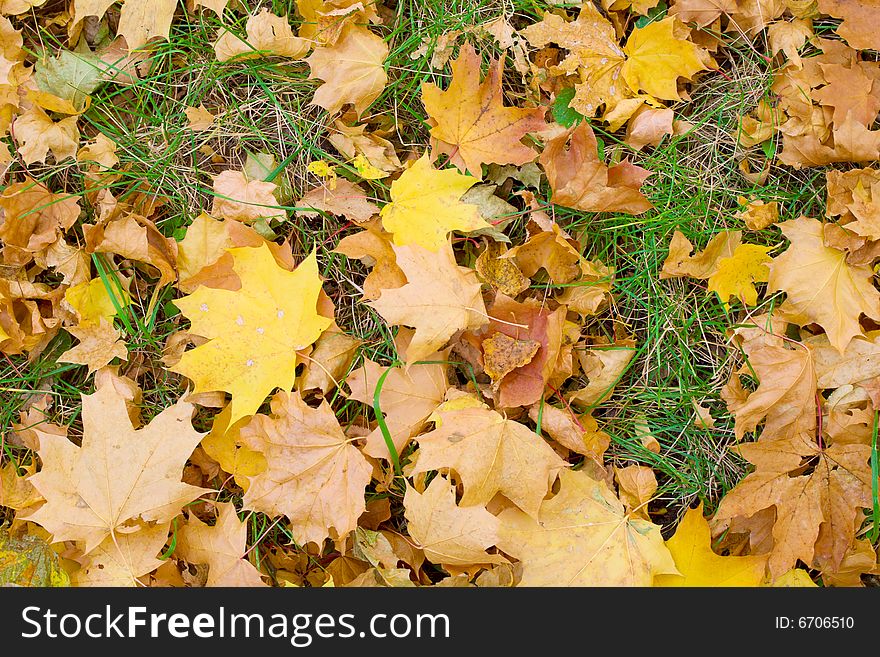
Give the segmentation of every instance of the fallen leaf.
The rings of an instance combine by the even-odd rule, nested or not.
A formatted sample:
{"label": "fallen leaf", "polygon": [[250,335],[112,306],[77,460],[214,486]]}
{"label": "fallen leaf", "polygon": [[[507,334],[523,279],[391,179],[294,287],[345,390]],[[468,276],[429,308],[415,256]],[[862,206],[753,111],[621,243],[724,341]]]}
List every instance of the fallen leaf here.
{"label": "fallen leaf", "polygon": [[639,190],[651,172],[631,164],[626,160],[610,168],[599,160],[595,135],[587,122],[581,122],[578,126],[559,136],[548,141],[539,161],[545,171],[553,193],[552,202],[571,208],[592,212],[623,212],[631,214],[640,214],[654,207]]}
{"label": "fallen leaf", "polygon": [[818,9],[824,14],[843,19],[836,31],[852,48],[876,50],[880,48],[880,43],[875,29],[880,16],[880,6],[870,0],[866,1],[854,0],[818,0]]}
{"label": "fallen leaf", "polygon": [[339,241],[334,251],[348,257],[358,259],[373,268],[363,281],[363,298],[369,300],[378,299],[383,290],[400,288],[408,282],[403,270],[398,267],[395,252],[391,245],[390,236],[382,230],[378,223],[367,222],[363,226],[365,230],[346,237]]}
{"label": "fallen leaf", "polygon": [[60,565],[58,556],[46,542],[35,536],[26,534],[20,537],[11,536],[7,529],[0,529],[0,587],[14,586],[31,587],[65,587],[70,585],[69,577]]}
{"label": "fallen leaf", "polygon": [[311,70],[310,79],[319,79],[324,82],[316,91],[310,104],[317,105],[328,111],[331,115],[339,112],[345,104],[353,104],[358,115],[362,114],[366,109],[381,93],[387,81],[387,75],[383,67],[383,63],[388,54],[388,47],[382,38],[359,26],[347,25],[334,45],[317,47],[307,59]]}
{"label": "fallen leaf", "polygon": [[265,56],[276,56],[297,60],[305,56],[311,46],[308,40],[294,36],[286,15],[278,16],[270,13],[268,9],[263,8],[260,12],[250,17],[246,24],[246,38],[242,39],[231,31],[225,30],[214,44],[214,50],[218,61],[225,62],[235,58],[242,60]]}
{"label": "fallen leaf", "polygon": [[115,358],[119,358],[124,361],[128,359],[128,350],[119,330],[114,327],[102,318],[98,323],[82,325],[68,328],[68,332],[79,340],[79,344],[58,356],[58,362],[71,363],[87,366],[89,375],[108,364]]}
{"label": "fallen leaf", "polygon": [[452,64],[452,78],[445,92],[431,82],[422,84],[422,99],[432,123],[431,132],[434,158],[440,153],[447,155],[450,163],[478,178],[482,176],[481,164],[488,163],[522,165],[535,159],[537,152],[520,142],[528,132],[537,132],[545,126],[544,116],[545,108],[522,109],[504,106],[501,86],[503,60],[492,61],[485,79],[480,83],[480,70],[481,58],[470,44],[465,44]]}
{"label": "fallen leaf", "polygon": [[234,507],[231,503],[214,504],[218,511],[216,522],[213,526],[207,525],[191,514],[188,522],[179,532],[175,554],[193,564],[208,564],[208,575],[206,586],[260,587],[265,586],[259,572],[246,558],[247,546],[247,523],[239,520]]}
{"label": "fallen leaf", "polygon": [[[379,213],[379,207],[369,199],[369,195],[360,187],[344,179],[339,179],[333,189],[326,185],[320,185],[312,189],[296,202],[297,207],[311,208],[344,217],[350,221],[361,223],[368,221],[372,216]],[[305,210],[296,210],[297,216],[313,217],[318,216],[317,212]]]}
{"label": "fallen leaf", "polygon": [[650,467],[635,465],[631,465],[623,468],[614,467],[614,476],[618,486],[618,495],[630,515],[650,521],[647,504],[653,499],[657,489],[657,482],[653,471]]}
{"label": "fallen leaf", "polygon": [[433,168],[427,155],[423,155],[391,185],[391,203],[382,208],[381,215],[383,225],[392,235],[396,246],[418,245],[431,251],[437,251],[447,245],[449,232],[456,230],[465,232],[491,227],[480,215],[477,207],[460,201],[461,196],[476,183],[476,179],[451,169],[439,170]]}
{"label": "fallen leaf", "polygon": [[241,431],[241,440],[244,445],[265,455],[268,466],[265,471],[250,478],[250,484],[244,496],[244,507],[274,516],[283,515],[288,518],[293,536],[301,544],[313,541],[320,546],[327,537],[339,539],[354,531],[359,517],[365,510],[364,490],[371,480],[372,469],[361,453],[346,438],[331,408],[325,401],[316,409],[308,407],[297,394],[279,392],[271,399],[271,415],[256,415]]}
{"label": "fallen leaf", "polygon": [[842,353],[853,337],[863,334],[858,320],[862,313],[871,318],[880,319],[880,295],[872,284],[873,272],[867,265],[854,266],[847,263],[845,252],[824,246],[821,222],[805,217],[778,224],[781,230],[791,243],[788,249],[771,261],[768,292],[786,291],[786,300],[780,310],[799,324],[817,323],[825,329],[831,343]]}
{"label": "fallen leaf", "polygon": [[333,321],[318,314],[317,303],[321,284],[315,254],[311,254],[292,272],[280,268],[266,245],[256,248],[242,247],[228,250],[234,260],[234,270],[241,280],[241,288],[235,291],[199,287],[190,295],[173,302],[192,323],[191,332],[209,339],[207,343],[184,354],[179,363],[170,369],[194,380],[196,393],[219,390],[232,394],[230,424],[255,412],[273,389],[291,390],[296,376],[297,351],[311,345]]}
{"label": "fallen leaf", "polygon": [[119,587],[135,587],[140,585],[138,578],[154,570],[164,563],[156,557],[162,550],[168,538],[168,525],[166,523],[142,529],[133,533],[122,534],[106,538],[101,544],[81,558],[81,568],[72,574],[71,581],[74,586]]}
{"label": "fallen leaf", "polygon": [[403,501],[408,532],[424,552],[428,561],[456,571],[477,565],[484,565],[507,562],[502,556],[484,552],[498,541],[499,520],[481,506],[457,506],[455,500],[455,490],[445,478],[438,476],[433,479],[425,491],[420,494],[413,487],[408,487]]}
{"label": "fallen leaf", "polygon": [[83,553],[88,554],[108,538],[151,526],[162,525],[166,527],[183,506],[208,491],[180,482],[185,462],[203,436],[191,427],[192,405],[181,401],[165,409],[147,425],[139,429],[133,427],[124,398],[111,386],[102,386],[90,395],[82,395],[83,441],[79,448],[66,438],[35,428],[40,440],[39,454],[43,464],[42,470],[28,479],[47,502],[28,518],[52,533],[54,541],[76,540],[84,543]]}
{"label": "fallen leaf", "polygon": [[741,206],[746,206],[736,216],[744,221],[749,229],[755,231],[762,230],[778,222],[779,218],[778,202],[774,201],[768,202],[761,200],[750,200],[740,196],[738,200]]}
{"label": "fallen leaf", "polygon": [[717,268],[708,279],[708,291],[717,293],[720,300],[726,306],[732,296],[748,306],[757,304],[757,291],[754,284],[768,281],[770,273],[768,265],[773,259],[767,253],[772,248],[753,244],[742,244],[737,246],[732,256],[725,258],[720,258],[717,262]]}
{"label": "fallen leaf", "polygon": [[502,243],[489,240],[483,252],[482,252],[475,261],[474,269],[482,279],[507,296],[514,297],[529,288],[529,281],[519,269],[514,259],[502,257],[507,251],[507,247]]}
{"label": "fallen leaf", "polygon": [[197,132],[201,132],[209,130],[214,126],[217,117],[207,110],[202,103],[197,107],[192,107],[188,106],[183,110],[188,122],[187,128]]}
{"label": "fallen leaf", "polygon": [[501,524],[498,547],[521,561],[522,577],[519,586],[651,586],[655,575],[678,574],[673,558],[662,539],[659,526],[627,514],[622,504],[603,482],[594,480],[582,472],[565,470],[560,473],[560,491],[549,500],[543,501],[534,519],[516,509],[506,509],[499,517]]}
{"label": "fallen leaf", "polygon": [[460,410],[440,412],[441,424],[439,428],[418,437],[419,451],[413,474],[447,467],[456,473],[465,488],[460,502],[461,506],[485,505],[499,492],[532,517],[537,517],[541,503],[559,473],[566,465],[544,441],[520,423],[506,419],[495,411],[478,408],[467,408]]}
{"label": "fallen leaf", "polygon": [[[413,365],[406,370],[399,368],[386,368],[368,359],[364,360],[362,367],[352,372],[346,380],[351,392],[348,397],[373,407],[376,392],[381,376],[385,377],[379,393],[379,406],[383,414],[387,429],[398,453],[402,452],[411,438],[421,430],[428,418],[443,401],[448,388],[446,354],[440,353],[425,359],[438,362]],[[392,460],[381,430],[378,426],[367,435],[364,452],[372,457]],[[398,352],[404,351],[405,335],[398,334],[397,340]]]}
{"label": "fallen leaf", "polygon": [[693,245],[682,233],[676,230],[673,235],[669,248],[669,252],[663,264],[660,274],[661,279],[686,276],[704,280],[709,278],[718,268],[719,262],[723,259],[733,257],[736,250],[740,245],[742,235],[740,231],[724,231],[713,236],[704,250],[692,255]]}
{"label": "fallen leaf", "polygon": [[746,556],[721,556],[712,551],[710,528],[704,516],[701,503],[697,508],[688,509],[679,523],[675,533],[666,543],[680,575],[663,574],[655,576],[654,586],[715,587],[757,587],[762,585],[768,559],[766,555]]}
{"label": "fallen leaf", "polygon": [[213,201],[211,216],[245,222],[252,222],[260,219],[273,220],[286,220],[286,212],[279,205],[274,195],[277,184],[265,181],[248,179],[242,171],[227,170],[213,177]]}
{"label": "fallen leaf", "polygon": [[443,347],[456,331],[479,327],[486,323],[486,312],[475,271],[457,265],[450,244],[435,253],[414,244],[407,246],[393,247],[398,267],[405,273],[408,283],[402,287],[383,291],[379,298],[369,303],[388,323],[409,326],[415,329],[415,334],[407,352],[407,368]]}
{"label": "fallen leaf", "polygon": [[57,164],[66,159],[75,157],[79,144],[80,133],[77,124],[79,116],[71,116],[54,122],[41,107],[34,105],[15,119],[15,136],[19,142],[18,151],[25,164],[45,163],[47,155],[51,152]]}

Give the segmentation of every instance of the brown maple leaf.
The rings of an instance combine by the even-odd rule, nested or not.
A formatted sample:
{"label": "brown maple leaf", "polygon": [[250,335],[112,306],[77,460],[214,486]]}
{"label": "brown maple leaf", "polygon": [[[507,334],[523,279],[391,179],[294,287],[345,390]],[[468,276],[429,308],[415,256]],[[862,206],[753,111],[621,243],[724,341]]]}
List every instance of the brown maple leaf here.
{"label": "brown maple leaf", "polygon": [[427,112],[433,123],[431,130],[434,153],[448,154],[450,163],[478,178],[482,176],[481,165],[487,163],[522,165],[535,159],[537,152],[520,142],[527,133],[539,131],[545,126],[544,117],[546,108],[523,109],[504,106],[502,92],[502,59],[491,62],[486,78],[480,83],[480,57],[469,43],[462,47],[458,58],[452,62],[452,81],[444,92],[431,82],[422,85],[422,97]]}
{"label": "brown maple leaf", "polygon": [[576,127],[561,135],[548,141],[539,160],[545,171],[553,193],[552,202],[571,208],[592,212],[623,212],[631,214],[640,214],[652,208],[651,202],[641,193],[640,188],[651,172],[625,161],[609,168],[599,160],[597,142],[591,127],[585,120]]}

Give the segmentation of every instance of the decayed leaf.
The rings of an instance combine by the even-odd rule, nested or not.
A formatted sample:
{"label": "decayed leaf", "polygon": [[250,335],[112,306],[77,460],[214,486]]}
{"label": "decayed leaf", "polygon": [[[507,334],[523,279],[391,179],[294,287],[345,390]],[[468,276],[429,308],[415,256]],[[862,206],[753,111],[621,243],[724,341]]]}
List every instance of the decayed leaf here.
{"label": "decayed leaf", "polygon": [[413,473],[446,468],[454,471],[463,483],[464,493],[461,499],[461,506],[485,505],[499,492],[531,516],[537,517],[541,502],[559,473],[566,465],[544,441],[522,424],[505,418],[496,412],[479,408],[466,408],[461,410],[439,412],[441,423],[439,428],[418,437],[419,451]]}
{"label": "decayed leaf", "polygon": [[880,295],[872,283],[873,273],[869,266],[847,264],[845,252],[824,245],[822,224],[814,219],[802,217],[778,225],[791,243],[790,247],[770,264],[768,291],[786,291],[786,300],[781,310],[790,319],[800,324],[817,323],[825,329],[830,341],[842,353],[853,337],[863,333],[858,319],[862,313],[873,319],[880,319]]}
{"label": "decayed leaf", "polygon": [[768,265],[772,259],[767,253],[772,248],[753,244],[742,244],[737,246],[732,256],[725,258],[720,258],[717,263],[717,268],[708,279],[708,290],[716,292],[720,300],[726,305],[732,297],[740,300],[746,305],[755,305],[757,301],[757,291],[754,287],[755,283],[767,282],[770,272]]}
{"label": "decayed leaf", "polygon": [[391,202],[381,210],[382,223],[386,230],[393,234],[395,245],[418,245],[435,252],[448,244],[448,233],[453,230],[470,231],[491,227],[480,215],[477,206],[459,201],[462,195],[476,183],[476,179],[451,169],[437,170],[433,168],[427,155],[423,155],[391,185]]}
{"label": "decayed leaf", "polygon": [[507,374],[530,363],[541,346],[539,341],[531,339],[517,339],[496,331],[482,341],[484,370],[497,385]]}
{"label": "decayed leaf", "polygon": [[[334,189],[327,185],[319,185],[308,192],[295,204],[305,208],[309,207],[343,217],[351,221],[362,223],[367,221],[374,215],[379,213],[379,207],[370,200],[368,194],[360,187],[344,179],[337,179]],[[318,213],[306,210],[296,210],[297,216],[315,217]]]}
{"label": "decayed leaf", "polygon": [[480,506],[458,506],[455,502],[455,490],[445,478],[439,476],[434,478],[424,493],[420,494],[413,487],[408,487],[403,501],[408,533],[424,551],[427,559],[448,569],[452,568],[457,570],[471,566],[507,562],[501,555],[485,553],[485,549],[494,545],[498,540],[499,520]]}
{"label": "decayed leaf", "polygon": [[593,212],[625,212],[631,214],[640,214],[654,207],[639,190],[651,172],[631,164],[626,160],[610,168],[599,160],[596,138],[588,123],[584,121],[575,128],[547,142],[539,161],[544,169],[553,192],[553,202],[567,207]]}
{"label": "decayed leaf", "polygon": [[545,388],[556,375],[565,334],[564,327],[566,310],[563,306],[551,311],[544,305],[531,298],[521,303],[499,293],[489,309],[490,320],[485,330],[479,332],[483,369],[492,377],[496,392],[496,407],[503,408],[531,405],[542,398]]}
{"label": "decayed leaf", "polygon": [[18,537],[13,536],[5,529],[0,529],[0,587],[12,586],[33,587],[64,587],[69,585],[70,581],[67,574],[60,564],[58,556],[46,542],[35,536],[29,535]]}
{"label": "decayed leaf", "polygon": [[720,556],[712,550],[710,529],[702,511],[702,504],[696,508],[688,510],[680,522],[674,535],[665,543],[672,555],[680,575],[665,574],[654,576],[654,586],[715,587],[756,587],[761,585],[763,581],[768,559],[767,555],[745,556]]}
{"label": "decayed leaf", "polygon": [[331,114],[339,112],[345,104],[353,104],[358,115],[362,114],[384,89],[387,79],[383,64],[389,48],[382,38],[359,26],[347,25],[335,45],[317,47],[307,61],[311,70],[310,79],[320,79],[324,83],[316,90],[311,104],[321,106]]}
{"label": "decayed leaf", "polygon": [[215,43],[214,48],[218,61],[224,62],[233,58],[248,59],[263,56],[278,56],[296,60],[305,56],[311,45],[307,40],[295,36],[286,16],[275,16],[265,9],[249,18],[246,25],[246,39],[242,39],[228,30],[224,31]]}
{"label": "decayed leaf", "polygon": [[43,464],[42,470],[29,479],[47,502],[28,518],[53,533],[53,541],[75,540],[85,542],[83,553],[89,553],[104,541],[118,533],[124,534],[151,526],[168,524],[184,505],[199,497],[205,490],[180,482],[184,464],[202,437],[190,425],[193,406],[181,400],[165,409],[145,427],[134,429],[123,397],[111,386],[101,386],[92,395],[82,395],[83,440],[80,448],[66,438],[35,428],[40,440],[39,454]]}
{"label": "decayed leaf", "polygon": [[200,287],[189,296],[175,300],[175,304],[192,323],[191,332],[210,339],[207,343],[184,354],[179,363],[170,369],[194,380],[196,393],[221,390],[232,394],[230,424],[254,412],[275,387],[288,391],[293,387],[298,351],[312,344],[333,321],[318,314],[317,305],[321,284],[314,252],[291,273],[279,267],[267,246],[256,247],[228,249],[234,260],[234,270],[241,282],[240,289],[233,291]]}
{"label": "decayed leaf", "polygon": [[407,284],[397,289],[383,290],[381,296],[368,304],[377,310],[388,323],[409,326],[415,329],[415,334],[407,352],[407,367],[442,348],[456,331],[479,327],[486,323],[486,311],[480,291],[481,287],[474,271],[457,265],[450,244],[436,254],[414,244],[409,246],[393,247],[398,265],[406,275]]}
{"label": "decayed leaf", "polygon": [[529,281],[520,270],[514,259],[501,257],[508,251],[504,243],[489,241],[485,249],[476,260],[474,268],[481,278],[507,296],[514,297],[529,287]]}
{"label": "decayed leaf", "polygon": [[359,516],[365,511],[364,490],[371,480],[372,469],[364,457],[346,438],[333,412],[325,401],[316,409],[308,407],[297,394],[279,392],[271,400],[271,416],[257,415],[241,431],[241,440],[244,445],[265,455],[268,465],[265,471],[252,477],[244,499],[244,506],[273,516],[284,515],[289,519],[294,537],[301,544],[313,541],[320,545],[326,537],[342,538],[355,529]]}
{"label": "decayed leaf", "polygon": [[207,525],[191,514],[187,524],[180,530],[175,554],[193,564],[208,564],[208,578],[205,586],[241,586],[254,587],[265,586],[257,569],[246,559],[247,523],[239,521],[234,506],[230,503],[215,504],[218,509],[216,523],[212,526]]}
{"label": "decayed leaf", "polygon": [[262,218],[286,220],[286,212],[280,208],[274,194],[277,184],[261,180],[251,180],[241,171],[227,170],[213,177],[213,188],[214,194],[211,215],[221,218],[231,219],[244,222],[252,222]]}
{"label": "decayed leaf", "polygon": [[778,202],[774,201],[768,202],[761,200],[750,200],[744,197],[739,197],[738,200],[741,206],[745,206],[743,210],[737,214],[737,218],[742,219],[750,230],[762,230],[778,222],[779,218]]}
{"label": "decayed leaf", "polygon": [[481,58],[470,44],[465,44],[452,64],[452,79],[445,92],[432,83],[422,84],[422,98],[427,112],[433,123],[431,131],[435,153],[447,154],[452,164],[478,178],[482,177],[481,164],[488,163],[522,165],[535,159],[537,152],[520,142],[527,133],[541,130],[545,125],[544,118],[545,108],[522,109],[504,106],[501,87],[502,60],[491,61],[486,78],[480,83],[480,68]]}
{"label": "decayed leaf", "polygon": [[663,542],[658,525],[627,515],[623,506],[603,482],[592,479],[586,473],[566,470],[560,474],[560,490],[554,497],[541,503],[539,512],[534,519],[516,509],[505,509],[498,518],[501,522],[499,548],[520,560],[522,568],[521,586],[650,586],[655,575],[678,574],[673,558]]}

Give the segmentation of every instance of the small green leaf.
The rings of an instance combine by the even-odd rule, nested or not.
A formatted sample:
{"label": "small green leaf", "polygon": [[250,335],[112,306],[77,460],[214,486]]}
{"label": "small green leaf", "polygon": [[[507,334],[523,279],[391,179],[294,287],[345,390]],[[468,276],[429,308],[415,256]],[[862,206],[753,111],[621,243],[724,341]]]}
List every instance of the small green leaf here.
{"label": "small green leaf", "polygon": [[584,119],[584,116],[569,106],[575,94],[574,88],[566,88],[558,93],[551,107],[551,112],[555,121],[565,127],[571,127]]}

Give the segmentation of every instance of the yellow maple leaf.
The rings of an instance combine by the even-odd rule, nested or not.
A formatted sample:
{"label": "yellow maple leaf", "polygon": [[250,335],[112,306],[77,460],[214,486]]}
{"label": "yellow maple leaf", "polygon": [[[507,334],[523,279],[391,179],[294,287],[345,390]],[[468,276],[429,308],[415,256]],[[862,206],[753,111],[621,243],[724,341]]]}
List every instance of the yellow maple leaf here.
{"label": "yellow maple leaf", "polygon": [[102,318],[111,324],[117,313],[117,307],[121,308],[131,303],[131,297],[126,288],[129,281],[124,281],[122,291],[113,289],[112,296],[107,284],[99,277],[71,287],[65,292],[65,300],[79,316],[79,326],[97,325]]}
{"label": "yellow maple leaf", "polygon": [[480,215],[477,206],[461,202],[460,197],[477,182],[476,178],[461,174],[454,169],[440,170],[433,169],[426,153],[391,184],[391,202],[383,208],[380,214],[384,228],[393,234],[394,243],[399,246],[416,244],[436,253],[448,240],[448,235],[451,230],[469,231],[491,227]]}
{"label": "yellow maple leaf", "polygon": [[637,93],[642,90],[657,98],[667,100],[681,100],[676,84],[679,77],[690,79],[698,72],[707,68],[703,58],[705,51],[686,39],[677,38],[674,33],[675,17],[669,17],[660,21],[652,23],[642,28],[635,28],[629,37],[623,49],[628,58],[621,68],[622,76],[633,92]]}
{"label": "yellow maple leaf", "polygon": [[675,533],[666,543],[680,575],[668,574],[659,574],[654,576],[654,586],[663,587],[720,587],[743,586],[754,587],[761,586],[763,581],[768,559],[767,555],[751,556],[721,556],[712,551],[710,528],[702,513],[702,504],[697,508],[688,510],[680,522]]}
{"label": "yellow maple leaf", "polygon": [[230,425],[246,415],[252,415],[275,387],[290,391],[294,382],[298,351],[312,344],[331,323],[332,319],[318,315],[317,304],[321,283],[314,251],[292,272],[281,269],[265,244],[256,248],[242,247],[228,250],[234,260],[234,270],[241,280],[241,289],[233,291],[200,287],[192,294],[173,302],[192,323],[191,332],[210,339],[207,343],[186,353],[172,370],[192,379],[196,385],[195,392],[224,391],[231,393]]}
{"label": "yellow maple leaf", "polygon": [[549,500],[542,500],[536,519],[514,508],[505,509],[498,517],[501,522],[498,548],[520,560],[522,569],[521,586],[649,586],[656,575],[677,573],[674,561],[662,539],[659,526],[626,513],[624,506],[603,481],[594,480],[583,471],[561,470],[559,492]]}
{"label": "yellow maple leaf", "polygon": [[720,299],[726,306],[731,296],[740,299],[747,305],[755,305],[757,301],[757,291],[754,284],[768,281],[769,275],[769,269],[768,265],[773,259],[767,254],[771,247],[749,244],[738,245],[732,256],[718,260],[718,269],[708,278],[708,290],[717,292]]}

